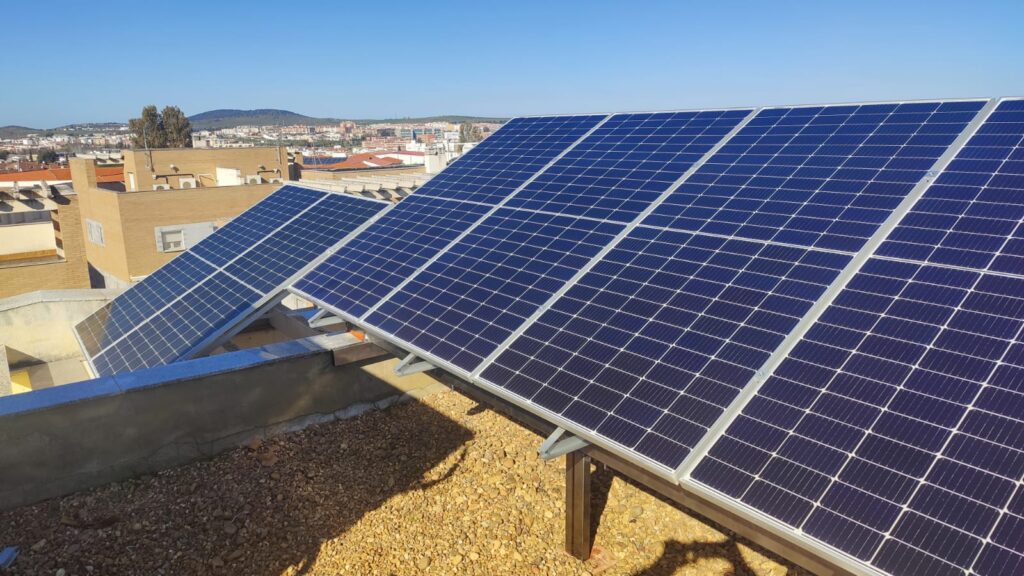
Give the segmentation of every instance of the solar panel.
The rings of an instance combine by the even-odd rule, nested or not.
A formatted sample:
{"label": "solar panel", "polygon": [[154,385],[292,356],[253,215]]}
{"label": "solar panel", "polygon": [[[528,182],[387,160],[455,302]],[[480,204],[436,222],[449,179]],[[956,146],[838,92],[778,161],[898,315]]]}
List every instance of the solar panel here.
{"label": "solar panel", "polygon": [[560,298],[481,374],[481,378],[618,445],[646,457],[670,470],[676,467],[850,260],[850,256],[752,241],[638,227]]}
{"label": "solar panel", "polygon": [[601,115],[584,116],[557,116],[514,119],[428,182],[372,226],[353,243],[330,257],[293,286],[294,291],[327,306],[352,319],[362,316],[465,232],[560,154],[606,118]]}
{"label": "solar panel", "polygon": [[[846,565],[896,574],[1000,574],[1024,572],[1024,270],[1024,104],[1020,102],[960,101],[772,108],[756,112],[611,115],[499,202],[494,210],[408,269],[379,305],[364,300],[349,317],[386,339],[655,473]],[[339,281],[324,273],[316,280],[327,290]],[[459,193],[457,184],[437,198]],[[407,246],[387,258],[400,260]]]}
{"label": "solar panel", "polygon": [[282,225],[307,209],[313,204],[326,196],[325,192],[289,185],[281,188],[233,219],[215,233],[207,237],[195,246],[189,249],[190,253],[215,266],[223,266],[264,238]]}
{"label": "solar panel", "polygon": [[762,387],[695,470],[692,477],[824,542],[892,574],[1016,573],[1024,566],[1024,543],[1013,530],[1024,518],[1006,509],[1024,474],[1024,278],[873,258],[864,266]]}
{"label": "solar panel", "polygon": [[615,114],[513,196],[505,206],[623,222],[630,222],[675,182],[696,162],[749,114],[751,110],[726,110],[721,111]]}
{"label": "solar panel", "polygon": [[928,171],[984,105],[984,101],[824,106],[764,109],[752,120],[643,222],[649,225],[799,245],[856,252]]}
{"label": "solar panel", "polygon": [[878,251],[880,255],[934,263],[1017,273],[1024,269],[1024,228],[1020,225],[1024,212],[1024,100],[1011,100],[1002,102],[890,236]]}
{"label": "solar panel", "polygon": [[130,331],[160,308],[163,303],[186,291],[214,272],[215,267],[189,252],[180,255],[148,276],[145,280],[134,285],[78,324],[76,330],[83,349],[87,357],[92,357]]}
{"label": "solar panel", "polygon": [[135,327],[158,309],[165,302],[193,286],[212,273],[215,268],[225,264],[280,226],[306,209],[313,203],[325,197],[325,193],[305,188],[285,186],[259,202],[189,250],[148,276],[145,281],[134,285],[75,327],[87,357],[92,357]]}
{"label": "solar panel", "polygon": [[366,312],[490,210],[487,205],[421,196],[417,193],[403,200],[340,250],[330,256],[295,284],[294,288],[312,299],[347,313],[354,319]]}
{"label": "solar panel", "polygon": [[[689,168],[750,114],[748,110],[613,115],[516,192],[502,205],[507,207],[470,229],[470,235],[449,246],[438,261],[418,273],[409,283],[363,317],[367,325],[376,326],[467,371],[472,371],[546,301],[580,270],[631,221],[667,191]],[[466,294],[450,299],[451,290],[467,290]],[[560,262],[554,249],[565,251]],[[459,267],[470,267],[469,275]],[[543,268],[554,261],[558,266]],[[545,232],[535,235],[541,225]],[[509,307],[500,314],[494,310]]]}
{"label": "solar panel", "polygon": [[601,221],[502,208],[486,219],[368,316],[367,323],[468,370],[476,366],[557,290],[620,232],[624,225]]}
{"label": "solar panel", "polygon": [[230,329],[248,313],[254,312],[280,291],[288,280],[389,204],[383,202],[289,186],[285,186],[137,284],[76,326],[76,331],[85,353],[97,374],[104,375],[163,364],[186,357],[212,338]]}
{"label": "solar panel", "polygon": [[266,293],[275,290],[290,277],[317,258],[360,225],[378,213],[386,205],[379,202],[368,202],[361,198],[340,194],[329,194],[303,214],[276,230],[235,260],[224,267],[224,271],[259,292]]}
{"label": "solar panel", "polygon": [[92,358],[92,366],[98,375],[111,375],[169,363],[179,359],[184,352],[222,326],[225,321],[253,308],[262,295],[223,272],[217,272],[210,276],[199,279],[199,283],[185,292],[173,295],[173,300],[153,316],[146,319],[126,336],[116,341]]}
{"label": "solar panel", "polygon": [[602,115],[584,116],[557,116],[513,119],[416,191],[416,195],[477,202],[493,205],[497,204],[606,117]]}

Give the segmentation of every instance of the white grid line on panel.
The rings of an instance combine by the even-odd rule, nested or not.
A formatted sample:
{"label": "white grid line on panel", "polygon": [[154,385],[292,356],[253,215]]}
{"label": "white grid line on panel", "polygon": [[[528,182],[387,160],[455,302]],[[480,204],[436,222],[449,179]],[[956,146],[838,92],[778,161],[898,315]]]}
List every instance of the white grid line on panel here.
{"label": "white grid line on panel", "polygon": [[728,133],[724,136],[655,200],[626,225],[624,229],[571,278],[529,317],[472,371],[473,379],[477,380],[482,372],[497,358],[527,329],[538,319],[560,298],[610,252],[616,247],[658,206],[682,185],[708,160],[712,157],[758,114],[760,108],[755,108]]}
{"label": "white grid line on panel", "polygon": [[[676,473],[678,482],[690,482],[689,476],[714,443],[725,431],[767,379],[778,367],[838,295],[910,209],[925,192],[934,178],[925,178],[904,199],[900,204],[880,226],[812,308],[756,374],[733,403],[720,417],[718,422],[709,430],[704,439],[677,468]],[[936,174],[952,161],[956,154],[983,123],[998,103],[995,99],[989,101],[976,115],[973,121],[966,126],[960,135],[932,167],[931,171]]]}
{"label": "white grid line on panel", "polygon": [[[735,324],[737,331],[748,325],[749,318],[759,311],[764,300],[776,293],[775,289],[786,279],[784,274],[777,276],[772,276],[774,283],[769,289],[765,290],[749,288],[753,291],[758,292],[762,295],[759,303],[743,306],[749,309],[747,316],[741,320],[718,318],[706,311],[715,303],[723,301],[717,297],[713,298],[706,309],[697,314],[690,327],[683,329],[684,332],[700,334],[714,338],[721,339],[718,335],[707,333],[693,327],[702,318],[714,318]],[[740,268],[727,270],[735,271],[738,275],[746,271],[748,266],[757,261],[769,260],[789,265],[790,269],[800,266],[829,270],[828,268],[801,263],[799,259],[791,262],[773,259],[762,255],[759,253],[744,255],[749,257],[749,261]],[[708,262],[712,259],[702,262],[676,257],[678,254],[666,258],[664,264],[668,265],[675,261],[685,261],[697,264],[701,267],[686,277],[690,279],[698,279],[702,272],[710,268],[726,269],[722,267]],[[619,405],[627,398],[648,406],[666,414],[670,414],[672,417],[687,421],[698,427],[706,429],[706,426],[680,415],[672,413],[666,408],[659,407],[649,404],[640,398],[629,396],[629,392],[623,393],[616,391],[611,391],[624,396]],[[722,358],[718,355],[729,340],[722,340],[721,346],[712,353],[692,352],[710,360],[714,360],[746,370],[751,368]],[[665,388],[666,392],[672,395],[689,397],[694,401],[704,404],[715,405],[712,401],[692,395],[690,389],[680,390],[674,390]],[[547,342],[546,345],[569,353],[570,357],[565,360],[562,365],[556,366],[538,358],[532,359],[559,370],[575,356],[575,352]],[[641,378],[646,378],[646,374],[650,374],[660,364],[662,358],[676,348],[674,342],[664,342],[669,346],[660,358],[655,359],[655,364]],[[658,306],[659,311],[673,307],[666,303],[657,303],[645,300],[633,294],[619,294],[634,300],[644,301]],[[661,420],[661,418],[649,427],[646,427],[646,432],[657,435],[673,443],[678,443],[653,429]],[[643,258],[642,254],[638,253],[630,263],[622,266],[636,267],[658,272],[663,269],[653,269],[634,265],[636,261]],[[548,382],[539,382],[543,386],[534,395],[526,400],[531,401],[546,388],[550,386]],[[736,240],[761,245],[763,247],[773,246],[771,243],[741,239]],[[574,401],[594,406],[579,396],[587,389],[585,388],[574,397]],[[609,413],[608,417],[594,428],[595,432],[616,410],[618,406],[609,410],[599,409]],[[736,286],[731,280],[721,284],[723,293],[729,288]],[[743,344],[739,344],[743,347],[752,351],[763,353],[765,351]],[[588,335],[572,333],[584,338],[589,342],[598,342]],[[647,332],[643,328],[636,331],[632,340]],[[588,385],[593,385],[605,388],[603,385],[589,378]],[[719,382],[706,376],[703,376],[722,385],[740,390],[724,382]],[[552,327],[552,331],[556,334],[569,331]],[[591,302],[582,303],[612,310],[599,304]],[[793,296],[788,297],[812,304],[811,301]],[[712,251],[716,254],[731,254],[720,249]],[[815,251],[804,247],[800,247],[806,254]],[[781,313],[774,313],[781,316],[785,316],[798,320],[796,317]],[[601,291],[617,294],[615,291],[605,288]],[[663,388],[660,384],[649,380],[650,384]],[[535,323],[543,325],[541,317]],[[701,373],[693,373],[693,377],[700,377]],[[682,233],[694,236],[701,236],[701,234]],[[576,318],[584,318],[576,314],[571,314]],[[616,275],[609,278],[615,279],[621,277]],[[804,284],[814,284],[809,282],[799,281]],[[651,284],[643,282],[644,286],[651,286]],[[723,410],[727,406],[717,406]],[[570,298],[567,293],[563,298]],[[785,334],[774,333],[784,337]],[[623,445],[624,450],[630,448]],[[523,338],[529,337],[523,334]],[[651,325],[649,320],[647,326]],[[517,369],[512,370],[519,373]]]}
{"label": "white grid line on panel", "polygon": [[360,316],[359,321],[363,322],[385,302],[398,293],[417,276],[435,262],[453,246],[474,231],[476,227],[503,207],[507,201],[519,191],[528,185],[549,167],[562,158],[567,153],[593,133],[609,119],[605,116],[572,144],[557,155],[547,164],[522,183],[512,192],[477,219],[475,223],[471,225],[412,273],[373,306]]}
{"label": "white grid line on panel", "polygon": [[[176,303],[192,293],[205,283],[205,281],[194,286],[182,293],[159,309],[150,314],[147,318],[132,330],[124,334],[95,355],[93,358],[97,358],[126,338],[139,331],[141,327],[147,325],[149,321],[158,316]],[[327,198],[330,197],[330,193],[323,193],[322,197],[311,203],[308,207],[289,219],[266,235],[271,236],[314,209]],[[260,243],[256,243],[235,256],[223,265],[217,268],[205,278],[211,278],[245,255]],[[390,203],[382,201],[352,197],[355,200],[383,205],[386,210]],[[252,290],[256,295],[262,294],[257,290]],[[238,282],[248,288],[245,283]]]}
{"label": "white grid line on panel", "polygon": [[278,300],[284,290],[354,238],[361,233],[377,220],[396,206],[392,203],[375,199],[357,198],[361,200],[368,200],[385,204],[385,206],[320,255],[313,259],[279,284],[279,288],[275,292],[264,294],[262,298],[253,305],[254,313],[250,315],[244,311],[238,315],[225,321],[221,330],[215,332],[186,351],[181,355],[181,359],[187,359],[204,353],[214,348],[227,339],[231,338],[246,326],[244,319],[250,316],[254,318],[261,314],[272,301]]}

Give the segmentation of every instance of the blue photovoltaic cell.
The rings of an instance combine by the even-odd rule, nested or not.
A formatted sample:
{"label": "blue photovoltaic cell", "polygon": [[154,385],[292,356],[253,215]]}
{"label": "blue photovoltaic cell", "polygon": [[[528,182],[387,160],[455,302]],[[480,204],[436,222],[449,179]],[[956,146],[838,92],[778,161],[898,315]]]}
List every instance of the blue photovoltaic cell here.
{"label": "blue photovoltaic cell", "polygon": [[468,371],[472,369],[494,350],[526,319],[623,229],[620,224],[501,208],[482,222],[367,317],[368,324]]}
{"label": "blue photovoltaic cell", "polygon": [[114,374],[172,362],[178,358],[180,354],[218,329],[225,320],[232,318],[249,308],[260,299],[261,294],[257,293],[223,272],[218,272],[191,290],[169,307],[152,317],[127,337],[117,342],[94,358],[92,363],[100,374]]}
{"label": "blue photovoltaic cell", "polygon": [[602,115],[584,116],[560,116],[513,119],[416,191],[415,195],[479,202],[493,205],[497,204],[603,119]]}
{"label": "blue photovoltaic cell", "polygon": [[676,467],[849,261],[850,256],[801,248],[639,227],[603,258],[482,372],[481,378],[672,470]]}
{"label": "blue photovoltaic cell", "polygon": [[200,282],[214,271],[214,267],[187,252],[180,255],[148,276],[145,280],[132,286],[76,326],[79,339],[86,354],[91,357],[136,327],[166,303]]}
{"label": "blue photovoltaic cell", "polygon": [[877,254],[913,260],[1022,274],[1024,266],[1024,179],[1024,100],[1002,102],[915,205],[879,250]]}
{"label": "blue photovoltaic cell", "polygon": [[625,222],[632,221],[749,114],[750,110],[676,112],[614,115],[512,197],[505,206]]}
{"label": "blue photovoltaic cell", "polygon": [[226,328],[226,322],[237,319],[242,312],[255,310],[263,299],[280,290],[284,282],[389,204],[383,202],[286,186],[271,195],[188,251],[155,272],[76,326],[83,347],[97,372],[102,375],[154,366],[176,360],[208,337]]}
{"label": "blue photovoltaic cell", "polygon": [[296,283],[295,288],[317,301],[357,317],[362,315],[484,215],[491,208],[481,204],[445,200],[414,194],[401,202]]}
{"label": "blue photovoltaic cell", "polygon": [[853,252],[858,251],[983,107],[984,101],[967,102],[883,104],[767,109],[760,112],[643,222],[649,225]]}
{"label": "blue photovoltaic cell", "polygon": [[988,576],[1020,573],[1024,566],[1023,509],[1020,483],[1024,473],[1024,278],[873,258],[864,265],[737,417],[694,470],[693,478],[886,572],[897,575],[973,573]]}
{"label": "blue photovoltaic cell", "polygon": [[224,268],[226,272],[262,294],[273,291],[292,276],[388,205],[381,202],[371,202],[358,197],[340,194],[330,194],[313,207],[256,244],[242,256]]}
{"label": "blue photovoltaic cell", "polygon": [[250,248],[280,226],[305,210],[313,203],[325,197],[328,193],[294,186],[284,186],[233,219],[224,226],[189,250],[193,254],[218,267],[222,266]]}

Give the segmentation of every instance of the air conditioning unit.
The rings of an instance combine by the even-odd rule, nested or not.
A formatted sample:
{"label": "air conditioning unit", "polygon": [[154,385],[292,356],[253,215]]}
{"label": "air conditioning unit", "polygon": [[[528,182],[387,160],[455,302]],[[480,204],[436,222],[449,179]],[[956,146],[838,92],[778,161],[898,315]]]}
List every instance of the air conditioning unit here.
{"label": "air conditioning unit", "polygon": [[196,178],[192,177],[181,177],[178,181],[179,188],[184,189],[197,188],[197,182]]}
{"label": "air conditioning unit", "polygon": [[283,179],[279,177],[273,177],[268,180],[269,183],[274,184],[283,184]]}
{"label": "air conditioning unit", "polygon": [[256,184],[262,184],[262,177],[259,175],[245,175],[245,182],[247,185]]}
{"label": "air conditioning unit", "polygon": [[164,190],[170,190],[172,189],[170,184],[164,183],[160,183],[162,184],[154,184],[153,186],[153,190],[157,191]]}

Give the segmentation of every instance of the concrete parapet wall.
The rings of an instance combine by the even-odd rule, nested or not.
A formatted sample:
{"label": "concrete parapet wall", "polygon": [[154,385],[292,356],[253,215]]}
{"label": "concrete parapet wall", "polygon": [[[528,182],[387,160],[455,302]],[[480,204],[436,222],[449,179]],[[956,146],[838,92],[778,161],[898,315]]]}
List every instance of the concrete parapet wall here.
{"label": "concrete parapet wall", "polygon": [[443,385],[423,373],[401,378],[393,376],[394,358],[380,355],[336,368],[332,348],[363,345],[347,334],[315,337],[172,364],[151,369],[0,398],[0,509],[10,508],[201,459],[260,438],[335,419],[351,417],[366,410],[442,389]]}
{"label": "concrete parapet wall", "polygon": [[114,298],[120,292],[113,290],[48,290],[34,292],[0,300],[0,344],[8,347],[8,362],[15,367],[81,357],[81,352],[73,331],[75,325]]}

